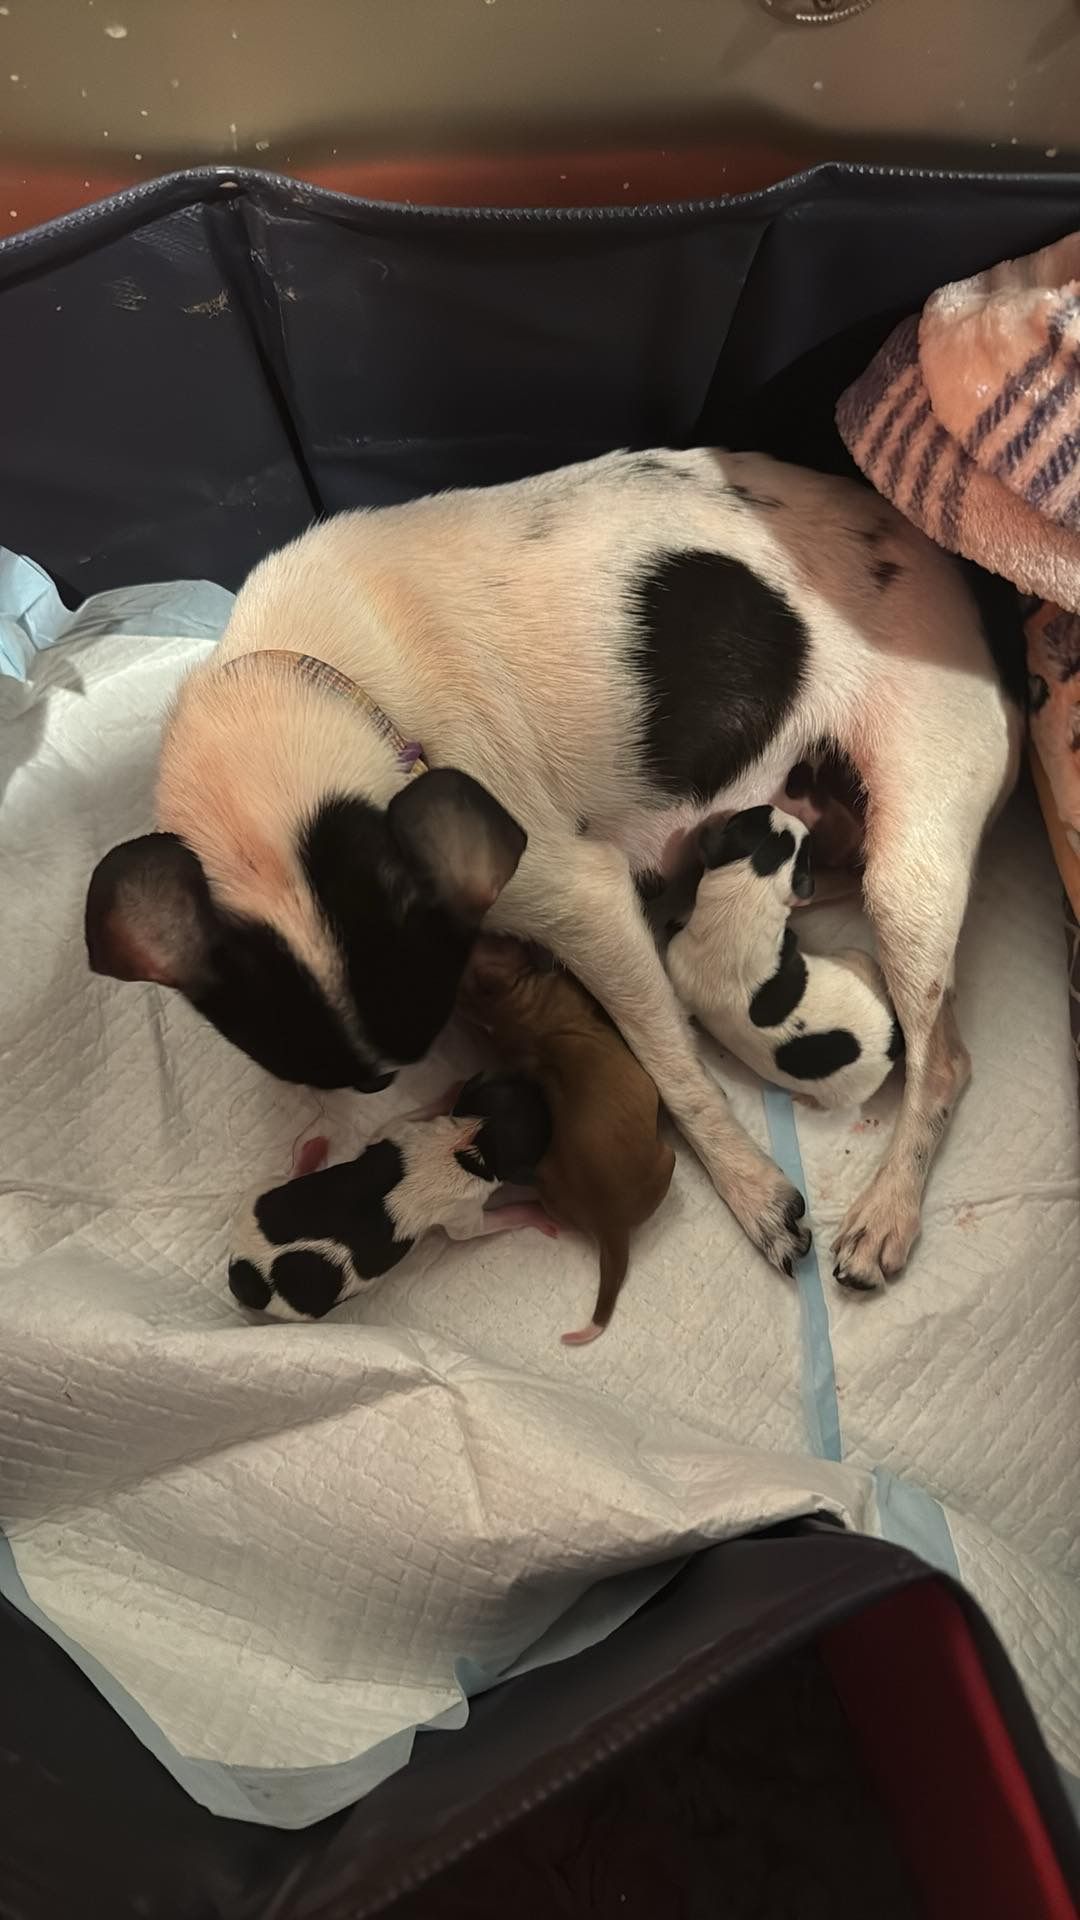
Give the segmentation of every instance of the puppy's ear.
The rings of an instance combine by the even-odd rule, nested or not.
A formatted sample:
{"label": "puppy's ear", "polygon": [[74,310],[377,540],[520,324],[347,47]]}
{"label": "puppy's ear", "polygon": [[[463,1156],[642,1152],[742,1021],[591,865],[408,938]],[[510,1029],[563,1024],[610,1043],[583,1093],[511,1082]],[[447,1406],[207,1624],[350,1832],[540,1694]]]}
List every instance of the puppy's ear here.
{"label": "puppy's ear", "polygon": [[436,768],[410,781],[392,800],[387,810],[387,825],[397,849],[452,913],[469,925],[478,925],[515,872],[527,845],[527,834],[485,788],[465,773],[449,768]]}
{"label": "puppy's ear", "polygon": [[726,820],[713,819],[705,822],[698,835],[698,852],[706,869],[714,869],[751,856],[772,831],[772,809],[766,805],[740,811]]}
{"label": "puppy's ear", "polygon": [[90,967],[95,972],[126,981],[149,981],[190,992],[205,983],[209,976],[217,920],[203,871],[197,857],[172,833],[154,833],[117,845],[100,861],[90,880],[85,911],[85,937]]}

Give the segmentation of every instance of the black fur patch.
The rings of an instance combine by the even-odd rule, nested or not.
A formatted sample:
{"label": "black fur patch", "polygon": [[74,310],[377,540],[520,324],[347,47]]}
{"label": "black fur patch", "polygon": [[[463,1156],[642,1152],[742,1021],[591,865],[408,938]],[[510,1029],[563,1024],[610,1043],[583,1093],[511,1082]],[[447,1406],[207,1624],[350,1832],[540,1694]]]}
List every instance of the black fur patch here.
{"label": "black fur patch", "polygon": [[902,574],[903,570],[899,563],[886,559],[882,559],[875,562],[871,570],[874,583],[879,590],[884,591]]}
{"label": "black fur patch", "polygon": [[894,1062],[905,1054],[905,1041],[902,1029],[894,1013],[887,1053],[887,1057]]}
{"label": "black fur patch", "polygon": [[356,1049],[313,978],[272,929],[257,923],[222,922],[224,936],[217,953],[215,977],[206,987],[190,992],[191,1003],[230,1041],[277,1079],[324,1089],[350,1087],[365,1093],[380,1090],[393,1078],[377,1072],[379,1063]]}
{"label": "black fur patch", "polygon": [[532,1174],[550,1147],[552,1134],[550,1110],[540,1085],[527,1075],[507,1072],[483,1072],[473,1077],[460,1092],[453,1110],[455,1116],[478,1116],[483,1120],[472,1146],[456,1155],[460,1164],[483,1179],[529,1185]]}
{"label": "black fur patch", "polygon": [[751,1022],[759,1028],[779,1026],[788,1019],[803,997],[807,982],[807,968],[793,931],[789,928],[785,931],[776,972],[756,990],[750,1002],[749,1011]]}
{"label": "black fur patch", "polygon": [[264,1309],[271,1298],[270,1286],[254,1264],[244,1259],[234,1259],[229,1262],[228,1277],[229,1289],[239,1303],[248,1309]]}
{"label": "black fur patch", "polygon": [[749,858],[756,874],[762,878],[776,872],[795,852],[795,838],[788,828],[773,830],[773,808],[764,805],[744,810],[725,821],[707,821],[698,834],[698,852],[705,867],[711,870]]}
{"label": "black fur patch", "polygon": [[87,895],[85,926],[90,965],[111,973],[124,963],[124,929],[127,922],[138,943],[141,920],[153,939],[156,924],[167,947],[171,927],[186,929],[175,951],[166,953],[175,984],[225,1038],[279,1079],[325,1088],[352,1087],[365,1092],[387,1083],[377,1072],[378,1063],[355,1047],[312,976],[267,924],[219,912],[198,859],[177,836],[158,832],[114,848],[96,867]]}
{"label": "black fur patch", "polygon": [[345,957],[350,991],[372,1045],[381,1059],[404,1065],[422,1058],[450,1016],[472,945],[473,933],[433,896],[401,858],[392,841],[383,812],[361,799],[338,797],[323,804],[304,837],[300,853],[316,896]]}
{"label": "black fur patch", "polygon": [[795,898],[804,901],[813,897],[815,886],[812,863],[811,837],[807,833],[799,846],[792,869],[792,892]]}
{"label": "black fur patch", "polygon": [[406,1167],[401,1149],[392,1139],[382,1139],[367,1147],[356,1159],[284,1182],[259,1196],[253,1209],[259,1230],[275,1245],[284,1245],[302,1239],[333,1239],[349,1245],[350,1231],[357,1214],[383,1199],[402,1178]]}
{"label": "black fur patch", "polygon": [[326,1314],[337,1304],[348,1276],[337,1263],[323,1254],[310,1249],[296,1249],[280,1255],[274,1261],[271,1273],[275,1293],[297,1312],[317,1318]]}
{"label": "black fur patch", "polygon": [[298,1240],[332,1240],[348,1249],[359,1275],[372,1280],[392,1269],[408,1253],[412,1240],[395,1237],[394,1224],[385,1206],[385,1198],[404,1175],[404,1159],[398,1144],[386,1138],[370,1145],[357,1159],[283,1183],[258,1197],[254,1210],[257,1225],[270,1243],[283,1246]]}
{"label": "black fur patch", "polygon": [[791,1077],[814,1081],[826,1078],[858,1059],[862,1051],[859,1041],[849,1029],[835,1029],[787,1040],[775,1049],[774,1058],[778,1068]]}
{"label": "black fur patch", "polygon": [[656,783],[669,793],[706,799],[727,786],[760,755],[790,711],[801,687],[809,641],[803,622],[785,600],[741,562],[710,551],[691,550],[664,556],[634,584],[640,640],[636,662],[645,695],[644,764]]}

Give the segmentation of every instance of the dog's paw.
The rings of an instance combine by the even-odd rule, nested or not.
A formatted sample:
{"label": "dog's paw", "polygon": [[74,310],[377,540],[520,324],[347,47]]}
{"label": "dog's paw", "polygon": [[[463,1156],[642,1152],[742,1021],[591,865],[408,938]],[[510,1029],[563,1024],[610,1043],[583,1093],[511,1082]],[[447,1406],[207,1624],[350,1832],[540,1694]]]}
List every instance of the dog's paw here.
{"label": "dog's paw", "polygon": [[832,1246],[834,1257],[834,1279],[848,1290],[859,1292],[878,1291],[902,1271],[919,1230],[920,1214],[917,1200],[899,1193],[887,1182],[875,1182],[849,1211]]}
{"label": "dog's paw", "polygon": [[775,1268],[793,1278],[795,1264],[810,1250],[811,1232],[805,1224],[806,1204],[804,1197],[771,1163],[765,1162],[761,1183],[763,1190],[758,1204],[753,1212],[738,1211],[737,1215],[752,1241]]}

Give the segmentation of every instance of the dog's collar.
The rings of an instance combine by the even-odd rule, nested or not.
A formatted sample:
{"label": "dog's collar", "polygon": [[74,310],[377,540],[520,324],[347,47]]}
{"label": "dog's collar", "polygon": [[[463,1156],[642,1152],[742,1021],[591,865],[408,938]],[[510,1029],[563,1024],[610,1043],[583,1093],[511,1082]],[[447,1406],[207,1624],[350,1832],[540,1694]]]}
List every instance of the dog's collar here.
{"label": "dog's collar", "polygon": [[224,665],[229,669],[237,669],[248,663],[269,661],[279,668],[297,675],[312,684],[347,700],[370,720],[378,732],[394,748],[400,769],[410,778],[429,771],[420,743],[407,741],[387,714],[359,684],[325,661],[288,649],[261,649],[234,657]]}

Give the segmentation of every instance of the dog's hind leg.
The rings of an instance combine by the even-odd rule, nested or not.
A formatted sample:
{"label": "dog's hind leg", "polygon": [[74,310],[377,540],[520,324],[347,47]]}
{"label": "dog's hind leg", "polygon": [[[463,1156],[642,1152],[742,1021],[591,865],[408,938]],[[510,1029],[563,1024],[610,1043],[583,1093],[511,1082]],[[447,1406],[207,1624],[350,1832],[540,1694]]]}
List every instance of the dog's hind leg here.
{"label": "dog's hind leg", "polygon": [[919,1229],[922,1196],[931,1161],[970,1073],[970,1059],[960,1038],[952,1006],[954,959],[979,846],[986,825],[1010,785],[1015,767],[1014,731],[1003,722],[979,751],[928,767],[926,782],[912,777],[913,759],[905,757],[895,739],[896,759],[876,776],[870,770],[864,896],[877,934],[881,966],[906,1043],[905,1086],[893,1136],[870,1185],[850,1209],[834,1242],[835,1278],[849,1288],[872,1291],[901,1270]]}
{"label": "dog's hind leg", "polygon": [[809,1244],[803,1197],[759,1149],[733,1116],[723,1091],[705,1071],[643,915],[624,855],[608,845],[579,840],[541,849],[532,836],[532,889],[524,866],[507,891],[501,924],[509,931],[544,942],[603,1005],[657,1087],[662,1102],[705,1165],[719,1193],[749,1237],[775,1266],[789,1274]]}

